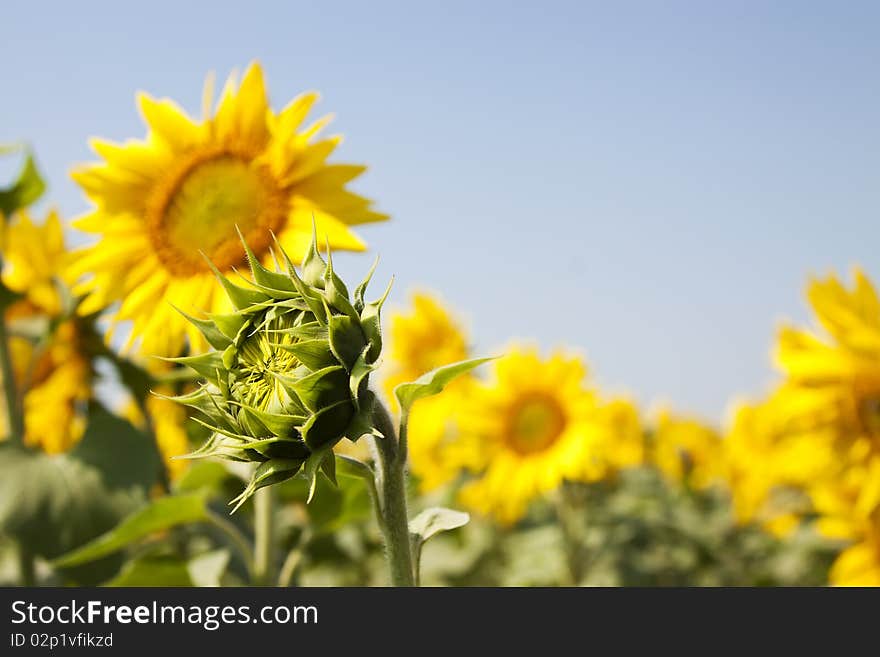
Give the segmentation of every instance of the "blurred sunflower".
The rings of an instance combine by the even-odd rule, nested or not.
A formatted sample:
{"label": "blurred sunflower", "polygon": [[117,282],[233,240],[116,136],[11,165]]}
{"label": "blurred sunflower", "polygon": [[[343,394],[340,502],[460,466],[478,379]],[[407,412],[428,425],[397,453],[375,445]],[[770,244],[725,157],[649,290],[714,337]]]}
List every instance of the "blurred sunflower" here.
{"label": "blurred sunflower", "polygon": [[103,236],[100,241],[80,254],[74,272],[87,277],[76,291],[87,295],[81,311],[88,314],[121,300],[114,320],[132,320],[132,332],[127,346],[139,338],[142,354],[179,356],[187,336],[194,349],[204,348],[202,335],[171,306],[193,314],[225,311],[228,306],[223,289],[217,285],[202,253],[226,274],[245,263],[245,255],[236,228],[266,265],[271,259],[272,232],[294,261],[303,256],[311,238],[312,220],[333,249],[364,250],[364,242],[349,228],[353,225],[384,220],[388,217],[373,210],[369,200],[345,188],[366,169],[359,165],[327,164],[341,137],[317,138],[330,116],[300,128],[318,94],[304,93],[276,114],[270,107],[260,64],[252,63],[238,86],[232,75],[213,114],[210,78],[205,90],[203,120],[193,120],[170,99],[156,100],[143,93],[137,99],[149,130],[146,140],[117,144],[93,139],[92,146],[105,162],[78,168],[72,175],[97,207],[76,222],[77,228]]}
{"label": "blurred sunflower", "polygon": [[[94,376],[84,343],[88,339],[83,320],[69,316],[71,300],[64,290],[68,254],[65,249],[62,225],[56,212],[50,212],[43,224],[37,224],[23,210],[3,224],[1,246],[3,257],[2,282],[20,297],[6,309],[5,320],[9,328],[9,347],[17,389],[23,391],[24,439],[26,444],[38,446],[50,454],[69,450],[82,437],[86,422],[86,404],[91,399]],[[9,435],[8,418],[3,417],[3,435]]]}
{"label": "blurred sunflower", "polygon": [[[460,324],[436,298],[423,291],[412,295],[410,313],[398,311],[391,316],[389,336],[390,354],[387,372],[383,380],[383,388],[393,409],[397,406],[392,390],[399,384],[414,380],[426,372],[444,365],[467,359],[469,355],[466,335]],[[456,380],[439,395],[419,400],[411,410],[408,423],[409,459],[412,473],[418,477],[420,489],[430,491],[454,479],[471,458],[461,451],[463,446],[458,439],[458,419],[459,401],[473,383],[472,376],[464,376]]]}
{"label": "blurred sunflower", "polygon": [[717,431],[696,419],[676,416],[666,410],[659,414],[652,437],[651,462],[671,481],[678,484],[685,484],[699,490],[706,489],[718,481],[722,474],[722,439]]}
{"label": "blurred sunflower", "polygon": [[427,372],[441,366],[467,359],[469,352],[466,335],[460,324],[443,306],[439,300],[425,292],[417,292],[411,297],[412,311],[407,313],[398,311],[391,315],[389,337],[390,355],[386,374],[383,380],[383,387],[390,402],[396,404],[392,390],[400,383],[412,381]]}
{"label": "blurred sunflower", "polygon": [[807,486],[830,475],[829,469],[835,458],[830,441],[791,430],[788,409],[793,400],[781,389],[763,403],[755,405],[743,404],[736,408],[731,426],[723,441],[723,473],[731,494],[735,518],[741,523],[756,522],[775,535],[785,536],[799,524],[801,517],[811,509],[806,494]]}
{"label": "blurred sunflower", "polygon": [[860,270],[855,270],[853,290],[847,290],[836,277],[813,281],[808,288],[808,297],[817,319],[828,335],[825,339],[810,331],[785,326],[780,333],[775,358],[786,378],[789,418],[792,428],[802,432],[833,433],[833,439],[845,450],[851,441],[864,437],[871,442],[874,450],[880,450],[880,301],[872,284]]}
{"label": "blurred sunflower", "polygon": [[602,444],[608,435],[607,427],[602,426],[596,394],[585,385],[586,369],[582,359],[557,353],[543,360],[534,349],[515,347],[495,362],[490,383],[475,385],[465,400],[465,420],[461,423],[462,441],[472,448],[475,459],[470,465],[479,477],[461,490],[462,503],[478,512],[491,515],[504,524],[513,523],[524,515],[531,500],[554,489],[565,479],[589,480],[599,478],[606,472]]}
{"label": "blurred sunflower", "polygon": [[811,486],[810,493],[816,511],[820,516],[816,524],[819,531],[826,537],[848,541],[850,545],[839,554],[829,573],[829,580],[832,585],[845,586],[880,586],[880,457],[873,456],[866,459],[862,453],[864,446],[856,444],[851,451],[848,464],[843,466],[840,477],[820,481]]}

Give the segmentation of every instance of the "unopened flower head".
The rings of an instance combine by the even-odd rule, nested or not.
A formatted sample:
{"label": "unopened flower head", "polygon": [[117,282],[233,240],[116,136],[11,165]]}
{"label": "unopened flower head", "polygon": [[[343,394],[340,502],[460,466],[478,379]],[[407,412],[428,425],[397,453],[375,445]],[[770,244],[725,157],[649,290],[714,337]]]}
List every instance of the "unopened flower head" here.
{"label": "unopened flower head", "polygon": [[363,298],[372,272],[351,294],[334,270],[331,257],[325,262],[319,254],[314,235],[299,274],[282,248],[286,272],[269,270],[246,245],[253,279],[246,288],[233,283],[218,270],[214,270],[236,311],[208,316],[207,320],[188,317],[215,349],[205,354],[172,359],[197,371],[207,381],[195,392],[175,399],[198,409],[205,418],[199,420],[215,433],[207,443],[191,456],[219,456],[234,460],[259,463],[248,487],[234,502],[240,505],[259,488],[288,479],[306,466],[313,480],[319,466],[332,475],[332,447],[344,437],[354,441],[372,430],[373,395],[366,386],[381,352],[380,311],[389,290],[376,302],[368,303]]}

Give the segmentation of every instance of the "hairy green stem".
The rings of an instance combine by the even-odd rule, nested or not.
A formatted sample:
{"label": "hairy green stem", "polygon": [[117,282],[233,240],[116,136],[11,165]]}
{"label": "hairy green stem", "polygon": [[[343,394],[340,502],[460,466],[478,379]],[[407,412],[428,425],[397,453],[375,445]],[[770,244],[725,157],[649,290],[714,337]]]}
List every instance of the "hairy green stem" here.
{"label": "hairy green stem", "polygon": [[582,515],[585,510],[580,500],[575,497],[564,483],[553,497],[554,506],[562,536],[567,568],[569,577],[568,586],[580,586],[585,574],[586,557],[585,540]]}
{"label": "hairy green stem", "polygon": [[303,531],[296,546],[288,554],[279,572],[278,581],[278,586],[283,587],[289,587],[294,578],[295,573],[305,554],[306,549],[311,538],[311,534],[307,526]]}
{"label": "hairy green stem", "polygon": [[390,571],[392,586],[407,587],[415,586],[415,578],[408,522],[405,480],[406,455],[406,439],[398,440],[393,421],[384,405],[377,401],[374,408],[373,419],[375,427],[382,433],[383,438],[373,438],[378,458],[377,479],[380,525],[386,545],[386,553]]}
{"label": "hairy green stem", "polygon": [[255,532],[254,564],[253,575],[255,584],[261,586],[270,586],[273,580],[272,571],[274,560],[274,491],[272,486],[266,486],[256,491],[254,496]]}
{"label": "hairy green stem", "polygon": [[8,334],[5,321],[0,317],[0,377],[2,377],[4,408],[8,423],[10,439],[23,444],[24,436],[24,420],[15,380],[8,339]]}

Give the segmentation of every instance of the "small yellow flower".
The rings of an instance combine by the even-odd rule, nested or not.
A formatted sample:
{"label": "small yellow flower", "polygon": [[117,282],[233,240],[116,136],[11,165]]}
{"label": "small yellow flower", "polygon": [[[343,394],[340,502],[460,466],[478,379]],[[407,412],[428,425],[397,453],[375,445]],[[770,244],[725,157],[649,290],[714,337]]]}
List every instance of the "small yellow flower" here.
{"label": "small yellow flower", "polygon": [[365,170],[364,166],[326,163],[341,137],[317,138],[329,116],[305,128],[301,127],[318,94],[302,94],[277,113],[270,108],[261,67],[253,62],[237,86],[234,74],[228,81],[215,112],[211,113],[212,93],[206,84],[204,120],[194,121],[170,99],[156,100],[142,93],[137,100],[150,132],[145,140],[115,144],[94,139],[92,146],[105,162],[77,169],[72,175],[97,207],[75,223],[82,230],[102,235],[101,241],[83,252],[75,265],[77,274],[87,277],[77,291],[88,295],[81,310],[89,314],[119,300],[116,321],[132,321],[131,342],[140,338],[141,353],[177,356],[183,349],[186,337],[197,350],[205,346],[201,333],[174,310],[174,306],[198,317],[202,312],[227,312],[229,305],[221,287],[217,285],[204,256],[228,274],[247,262],[237,229],[264,264],[271,264],[272,232],[290,256],[299,261],[310,243],[313,218],[319,235],[334,249],[363,250],[365,245],[349,226],[388,219],[372,209],[370,201],[345,187]]}
{"label": "small yellow flower", "polygon": [[471,466],[479,477],[461,490],[462,502],[476,512],[493,515],[500,523],[511,524],[523,516],[530,501],[556,488],[564,479],[591,480],[600,478],[608,472],[605,443],[609,438],[609,430],[602,422],[601,406],[595,393],[585,385],[586,368],[580,358],[557,353],[543,360],[534,349],[515,347],[494,363],[492,382],[473,386],[466,399],[467,406],[461,426],[462,441],[473,449]]}
{"label": "small yellow flower", "polygon": [[676,416],[665,410],[659,416],[653,436],[651,454],[653,464],[671,481],[678,484],[685,484],[699,490],[708,488],[719,480],[722,474],[722,438],[716,430],[696,419]]}

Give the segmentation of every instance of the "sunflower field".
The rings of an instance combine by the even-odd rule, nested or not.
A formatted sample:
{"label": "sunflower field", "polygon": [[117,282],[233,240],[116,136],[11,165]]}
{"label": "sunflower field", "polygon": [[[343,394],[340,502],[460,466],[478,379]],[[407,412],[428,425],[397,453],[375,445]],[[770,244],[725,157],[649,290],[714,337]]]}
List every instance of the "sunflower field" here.
{"label": "sunflower field", "polygon": [[669,408],[649,408],[599,387],[582,353],[591,345],[549,346],[513,339],[486,353],[476,352],[461,314],[428,289],[400,297],[389,281],[376,281],[365,259],[363,281],[343,281],[333,262],[333,253],[367,251],[366,225],[390,220],[381,205],[351,190],[366,166],[336,162],[341,137],[325,134],[331,117],[311,117],[318,94],[305,92],[277,109],[270,105],[263,68],[255,62],[216,91],[209,76],[197,118],[170,99],[141,94],[135,99],[147,133],[121,142],[92,139],[95,161],[71,171],[92,209],[78,218],[32,210],[47,192],[35,154],[23,145],[2,146],[1,156],[19,168],[15,179],[0,184],[2,439],[0,443],[0,582],[7,585],[208,586],[880,586],[880,296],[862,271],[809,280],[805,289],[814,320],[810,326],[785,325],[774,339],[776,383],[766,397],[732,403],[728,416],[709,422]]}

